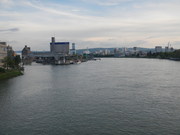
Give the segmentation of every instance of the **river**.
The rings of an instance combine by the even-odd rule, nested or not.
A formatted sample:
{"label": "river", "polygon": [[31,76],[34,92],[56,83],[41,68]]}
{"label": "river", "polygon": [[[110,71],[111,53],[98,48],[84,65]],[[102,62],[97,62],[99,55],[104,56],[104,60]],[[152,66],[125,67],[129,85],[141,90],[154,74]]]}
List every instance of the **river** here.
{"label": "river", "polygon": [[30,66],[25,66],[25,75],[0,82],[0,135],[58,135],[176,135],[180,134],[180,75],[179,71],[180,67],[180,62],[165,60],[152,59],[112,58],[105,58],[99,61],[90,61],[77,65],[60,66],[48,65],[43,65],[34,63]]}

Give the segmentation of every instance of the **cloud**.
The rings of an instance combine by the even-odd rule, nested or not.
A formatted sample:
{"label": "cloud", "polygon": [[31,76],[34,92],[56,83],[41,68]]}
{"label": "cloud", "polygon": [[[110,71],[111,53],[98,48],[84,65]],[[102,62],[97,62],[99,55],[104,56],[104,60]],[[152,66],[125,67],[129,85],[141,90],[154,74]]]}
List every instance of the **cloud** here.
{"label": "cloud", "polygon": [[128,44],[135,46],[144,46],[142,45],[147,44],[147,41],[145,40],[137,40],[135,41],[129,42]]}
{"label": "cloud", "polygon": [[[35,4],[29,1],[25,1],[24,4],[25,4],[32,7],[40,10],[46,12],[59,15],[67,17],[71,17],[76,18],[83,19],[86,17],[83,17],[83,16],[72,13],[65,11],[58,10],[51,8],[41,5],[38,5],[38,3]],[[78,9],[75,10],[78,11]]]}
{"label": "cloud", "polygon": [[0,29],[0,32],[15,32],[19,31],[19,28],[12,28],[8,29]]}
{"label": "cloud", "polygon": [[97,4],[101,6],[116,6],[122,3],[131,1],[133,0],[90,0],[92,1],[86,0],[82,0],[83,2],[87,2]]}
{"label": "cloud", "polygon": [[10,4],[14,2],[11,0],[0,0],[0,3],[6,4]]}
{"label": "cloud", "polygon": [[11,0],[0,0],[0,8],[9,8],[14,5],[14,2]]}
{"label": "cloud", "polygon": [[[102,47],[107,46],[111,47],[126,46],[133,46],[140,45],[148,47],[154,46],[157,44],[163,44],[169,41],[178,41],[180,33],[180,18],[178,14],[180,10],[179,6],[180,2],[176,0],[169,1],[165,0],[149,0],[145,1],[139,0],[91,0],[93,1],[85,0],[77,0],[76,2],[60,1],[52,2],[54,1],[45,1],[41,0],[37,1],[33,0],[16,0],[16,4],[14,3],[12,7],[9,9],[0,8],[0,37],[6,41],[18,41],[12,43],[15,47],[19,48],[25,44],[33,45],[35,49],[40,49],[46,46],[48,47],[41,50],[49,49],[49,45],[50,37],[55,35],[59,41],[69,41],[78,43],[79,48],[95,46]],[[0,0],[1,4],[3,2],[7,4],[9,0]]]}

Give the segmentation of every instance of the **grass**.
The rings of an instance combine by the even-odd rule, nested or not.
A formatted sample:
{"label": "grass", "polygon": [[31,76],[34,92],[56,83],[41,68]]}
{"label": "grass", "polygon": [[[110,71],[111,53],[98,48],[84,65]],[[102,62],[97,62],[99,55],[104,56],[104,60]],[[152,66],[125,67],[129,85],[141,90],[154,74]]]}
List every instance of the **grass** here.
{"label": "grass", "polygon": [[3,80],[15,77],[22,75],[24,74],[20,71],[18,70],[10,70],[8,71],[7,71],[3,73],[0,72],[0,80]]}

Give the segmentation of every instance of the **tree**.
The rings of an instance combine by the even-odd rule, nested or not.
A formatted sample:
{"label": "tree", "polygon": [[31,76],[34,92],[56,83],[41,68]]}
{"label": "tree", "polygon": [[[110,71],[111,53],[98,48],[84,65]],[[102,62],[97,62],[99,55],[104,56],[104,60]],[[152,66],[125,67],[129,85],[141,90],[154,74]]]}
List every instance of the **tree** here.
{"label": "tree", "polygon": [[15,66],[13,59],[11,57],[7,56],[8,57],[5,57],[3,61],[4,65],[3,66],[5,69],[14,68],[14,64]]}
{"label": "tree", "polygon": [[19,68],[19,63],[20,65],[21,61],[20,55],[16,55],[14,58],[14,63],[16,68]]}
{"label": "tree", "polygon": [[19,55],[18,55],[14,57],[9,56],[5,57],[3,61],[4,65],[2,66],[6,69],[10,69],[9,68],[13,69],[17,68],[15,69],[19,69],[19,65],[21,61],[21,59]]}

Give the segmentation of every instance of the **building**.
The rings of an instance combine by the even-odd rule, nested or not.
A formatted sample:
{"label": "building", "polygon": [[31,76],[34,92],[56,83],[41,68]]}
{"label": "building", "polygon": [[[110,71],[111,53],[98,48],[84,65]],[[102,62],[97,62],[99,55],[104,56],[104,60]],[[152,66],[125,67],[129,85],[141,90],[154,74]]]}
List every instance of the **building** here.
{"label": "building", "polygon": [[26,44],[22,51],[22,57],[24,57],[28,56],[31,52],[31,50],[29,46],[28,48]]}
{"label": "building", "polygon": [[109,55],[110,54],[110,50],[106,49],[103,51],[104,56],[105,55]]}
{"label": "building", "polygon": [[173,52],[174,50],[174,48],[172,47],[166,46],[165,48],[165,52]]}
{"label": "building", "polygon": [[72,45],[71,54],[74,55],[76,54],[75,43],[72,43]]}
{"label": "building", "polygon": [[122,48],[122,52],[124,56],[129,56],[130,53],[127,48],[123,47],[125,48]]}
{"label": "building", "polygon": [[91,53],[88,48],[84,51],[83,50],[83,54],[89,55]]}
{"label": "building", "polygon": [[52,37],[52,40],[50,44],[50,49],[51,53],[55,54],[68,55],[69,53],[69,44],[71,43],[67,42],[55,42],[55,37]]}
{"label": "building", "polygon": [[165,47],[165,52],[173,52],[174,50],[173,46],[172,48],[170,42],[168,42],[168,46]]}
{"label": "building", "polygon": [[[54,64],[58,63],[62,61],[68,57],[70,57],[69,42],[57,42],[55,41],[55,37],[52,37],[50,45],[50,51],[36,51],[38,52],[31,51],[30,47],[25,46],[22,51],[22,55],[23,63],[27,63],[28,64],[32,62],[33,61],[39,62],[40,63],[44,62],[45,63],[50,63]],[[73,50],[75,50],[75,44],[73,44],[74,46],[73,45]]]}
{"label": "building", "polygon": [[3,60],[7,55],[7,46],[6,42],[0,42],[0,66],[4,65],[3,64],[2,60],[3,62]]}
{"label": "building", "polygon": [[13,49],[11,45],[10,47],[8,44],[7,49],[7,56],[11,57],[12,58],[16,56],[17,55]]}
{"label": "building", "polygon": [[22,55],[29,55],[27,54],[31,53],[31,48],[29,46],[28,48],[26,44],[22,51]]}
{"label": "building", "polygon": [[158,53],[163,51],[162,46],[155,46],[155,52]]}
{"label": "building", "polygon": [[115,48],[114,50],[114,54],[120,53],[119,52],[119,48]]}
{"label": "building", "polygon": [[137,50],[137,47],[133,47],[134,52],[138,51]]}

